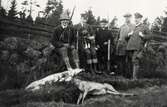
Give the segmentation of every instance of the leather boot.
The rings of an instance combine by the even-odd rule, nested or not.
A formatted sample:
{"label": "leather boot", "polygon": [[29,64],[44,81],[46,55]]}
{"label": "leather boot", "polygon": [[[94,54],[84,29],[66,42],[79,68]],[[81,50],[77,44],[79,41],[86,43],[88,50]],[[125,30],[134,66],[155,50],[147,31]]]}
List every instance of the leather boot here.
{"label": "leather boot", "polygon": [[71,66],[68,58],[65,59],[65,64],[67,68],[67,70],[70,70],[68,71],[72,70],[72,67]]}
{"label": "leather boot", "polygon": [[73,61],[75,62],[75,66],[76,68],[80,68],[79,63],[79,61]]}
{"label": "leather boot", "polygon": [[139,78],[137,77],[139,70],[139,66],[138,65],[134,65],[133,68],[133,80],[137,80]]}

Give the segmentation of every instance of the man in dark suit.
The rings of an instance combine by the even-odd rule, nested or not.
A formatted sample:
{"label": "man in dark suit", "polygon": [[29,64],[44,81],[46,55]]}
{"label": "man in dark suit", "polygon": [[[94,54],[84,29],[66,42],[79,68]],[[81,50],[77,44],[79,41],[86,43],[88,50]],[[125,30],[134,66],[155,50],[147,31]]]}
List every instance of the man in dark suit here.
{"label": "man in dark suit", "polygon": [[75,49],[76,40],[76,36],[74,28],[69,25],[70,23],[70,18],[67,13],[67,12],[63,13],[62,13],[60,17],[61,25],[57,27],[54,31],[53,37],[52,39],[52,43],[55,47],[56,50],[57,48],[60,54],[61,54],[62,58],[65,63],[66,66],[68,70],[72,70],[72,69],[69,59],[69,53],[70,51],[73,57],[73,60],[75,64],[76,68],[79,68],[79,61],[78,56]]}
{"label": "man in dark suit", "polygon": [[108,44],[110,39],[111,43],[110,41],[111,45],[113,42],[113,38],[111,33],[112,32],[108,30],[108,25],[107,27],[108,21],[104,19],[100,22],[100,29],[96,31],[96,35],[95,39],[96,45],[98,49],[97,52],[99,63],[99,67],[100,71],[105,71],[107,70],[108,54]]}

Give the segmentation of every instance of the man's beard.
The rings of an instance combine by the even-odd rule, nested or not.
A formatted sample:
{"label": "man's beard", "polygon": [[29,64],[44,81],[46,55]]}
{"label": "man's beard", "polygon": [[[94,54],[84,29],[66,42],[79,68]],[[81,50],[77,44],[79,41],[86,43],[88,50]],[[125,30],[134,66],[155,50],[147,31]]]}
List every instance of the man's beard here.
{"label": "man's beard", "polygon": [[62,24],[62,26],[61,24],[62,28],[67,28],[69,26],[67,25]]}

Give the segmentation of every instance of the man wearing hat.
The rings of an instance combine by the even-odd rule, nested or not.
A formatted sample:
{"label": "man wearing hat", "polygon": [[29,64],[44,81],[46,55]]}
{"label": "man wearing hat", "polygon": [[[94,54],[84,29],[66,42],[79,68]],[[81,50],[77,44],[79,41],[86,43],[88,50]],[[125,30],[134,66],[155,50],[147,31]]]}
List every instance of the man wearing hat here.
{"label": "man wearing hat", "polygon": [[81,66],[87,69],[86,70],[86,71],[90,71],[91,73],[95,73],[97,69],[96,70],[97,66],[97,61],[98,63],[97,59],[95,47],[95,34],[93,28],[89,25],[87,23],[87,16],[85,14],[81,14],[81,22],[77,25],[75,26],[78,34],[78,41],[79,49],[78,47],[79,57],[81,62]]}
{"label": "man wearing hat", "polygon": [[124,68],[126,68],[126,56],[127,58],[126,48],[128,40],[128,33],[129,33],[134,30],[135,26],[135,25],[131,23],[131,19],[132,15],[130,13],[126,13],[124,16],[125,20],[125,23],[120,27],[120,31],[118,32],[120,32],[117,45],[116,48],[116,55],[118,56],[117,60],[118,58],[117,62],[118,60],[117,65],[118,63],[118,71],[117,73],[122,75],[126,77],[128,77],[128,71]]}
{"label": "man wearing hat", "polygon": [[149,34],[150,34],[149,28],[142,23],[142,18],[143,16],[139,13],[135,13],[135,29],[133,31],[128,34],[129,38],[129,40],[127,46],[128,55],[131,60],[131,63],[129,65],[132,71],[133,71],[132,75],[133,73],[133,79],[137,79],[138,78],[137,73],[138,75],[140,65],[139,64],[140,60],[142,57],[142,53],[146,42],[149,38]]}
{"label": "man wearing hat", "polygon": [[68,70],[72,70],[72,69],[69,59],[69,52],[71,52],[71,53],[73,57],[72,57],[76,67],[79,68],[79,60],[77,56],[78,56],[75,50],[76,36],[74,28],[73,28],[69,25],[70,23],[70,18],[67,13],[68,12],[65,12],[61,14],[60,19],[61,25],[57,27],[54,31],[53,38],[52,37],[52,42],[56,49],[58,49],[66,66]]}
{"label": "man wearing hat", "polygon": [[[107,27],[108,21],[106,19],[102,19],[100,22],[100,30],[99,28],[96,32],[96,36],[95,39],[97,48],[98,48],[97,52],[99,64],[99,70],[102,71],[106,71],[108,58],[108,43],[113,43],[113,37],[111,33],[112,32],[108,30],[108,25]],[[102,73],[106,73],[108,72],[104,72]],[[108,41],[110,40],[111,42]]]}

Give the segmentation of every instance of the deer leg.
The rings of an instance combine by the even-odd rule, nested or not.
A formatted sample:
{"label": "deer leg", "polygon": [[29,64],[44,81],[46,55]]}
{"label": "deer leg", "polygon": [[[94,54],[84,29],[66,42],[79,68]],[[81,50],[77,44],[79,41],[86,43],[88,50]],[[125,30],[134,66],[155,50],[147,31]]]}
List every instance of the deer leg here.
{"label": "deer leg", "polygon": [[135,96],[135,94],[131,93],[125,93],[115,92],[108,90],[107,93],[115,95],[126,96]]}
{"label": "deer leg", "polygon": [[115,90],[113,86],[108,84],[104,84],[107,90],[108,90],[115,93],[119,93],[116,89]]}
{"label": "deer leg", "polygon": [[115,95],[121,95],[121,93],[117,92],[112,92],[114,91],[107,90],[107,93]]}
{"label": "deer leg", "polygon": [[79,104],[82,98],[83,94],[84,93],[80,93],[79,98],[78,96],[77,104]]}
{"label": "deer leg", "polygon": [[86,91],[84,91],[82,99],[82,105],[83,103],[85,98],[88,92]]}

